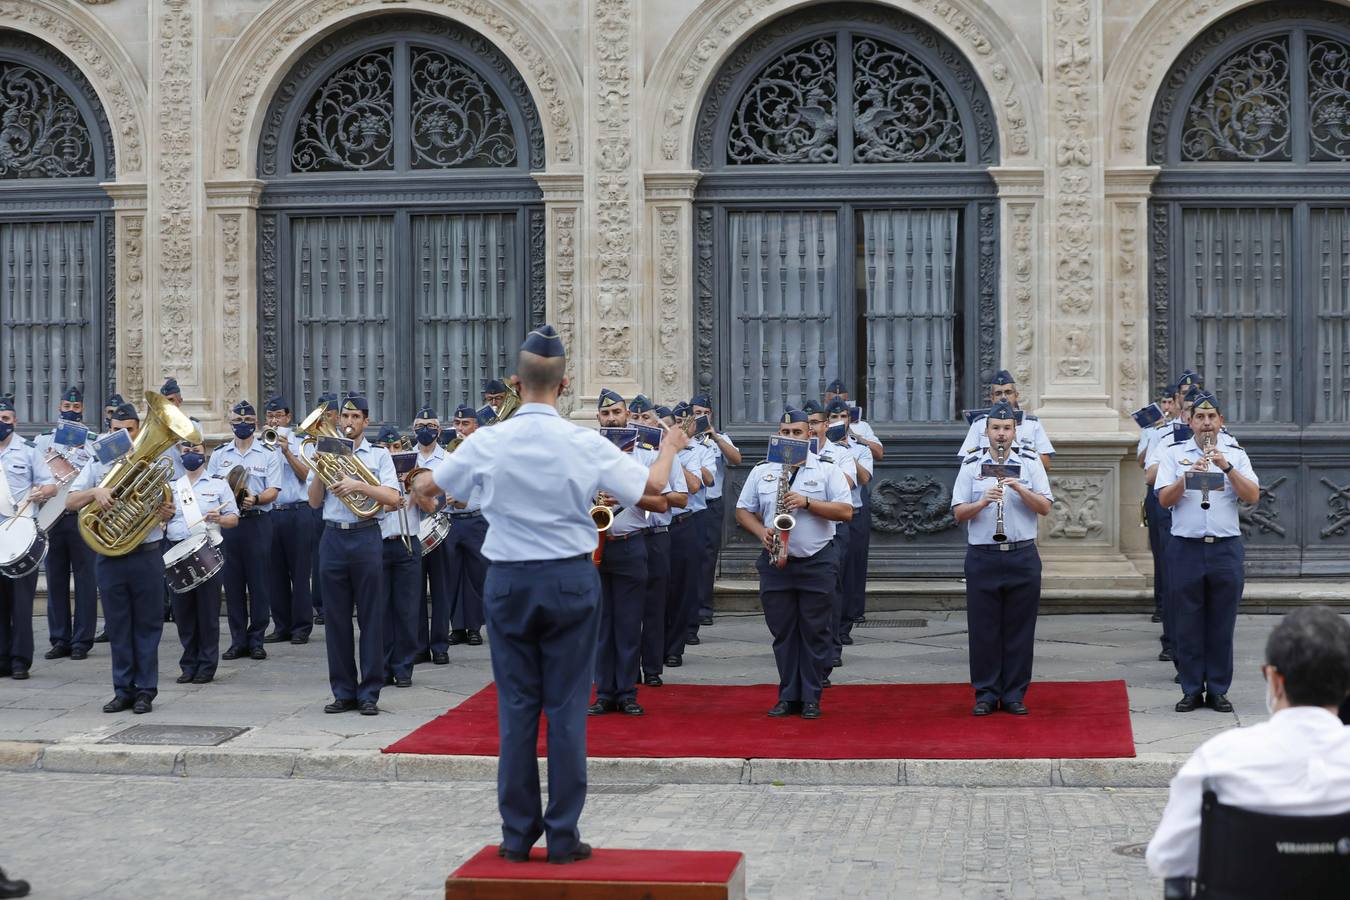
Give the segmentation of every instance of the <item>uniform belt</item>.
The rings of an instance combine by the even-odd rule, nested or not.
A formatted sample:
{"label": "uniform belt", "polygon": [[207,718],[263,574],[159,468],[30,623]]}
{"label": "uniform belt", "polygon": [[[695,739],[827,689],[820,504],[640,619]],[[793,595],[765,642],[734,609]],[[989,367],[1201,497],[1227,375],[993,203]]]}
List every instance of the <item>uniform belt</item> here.
{"label": "uniform belt", "polygon": [[973,549],[996,552],[1007,552],[1035,545],[1035,539],[1021,541],[985,544],[972,544],[969,546]]}
{"label": "uniform belt", "polygon": [[1197,538],[1174,536],[1174,538],[1190,542],[1208,544],[1221,543],[1237,539],[1237,536],[1228,536],[1224,537],[1218,536],[1206,536]]}
{"label": "uniform belt", "polygon": [[128,556],[151,552],[159,552],[162,546],[165,542],[161,539],[141,544],[126,554]]}
{"label": "uniform belt", "polygon": [[482,510],[473,510],[471,511],[466,511],[452,512],[449,514],[451,519],[467,519],[476,518],[482,516]]}
{"label": "uniform belt", "polygon": [[691,517],[694,513],[688,513],[674,517],[668,528],[673,529],[677,526],[681,525]]}
{"label": "uniform belt", "polygon": [[637,530],[618,536],[607,536],[607,542],[622,542],[627,541],[635,537],[640,537],[645,533],[645,529],[637,529]]}
{"label": "uniform belt", "polygon": [[351,531],[380,526],[378,520],[372,518],[354,522],[338,522],[326,521],[325,526],[344,531]]}
{"label": "uniform belt", "polygon": [[584,560],[589,561],[593,560],[592,552],[587,552],[576,555],[559,559],[544,559],[509,561],[490,561],[490,565],[494,566],[515,567],[532,567],[549,564]]}
{"label": "uniform belt", "polygon": [[657,534],[668,533],[670,527],[666,526],[653,526],[646,530],[653,534]]}
{"label": "uniform belt", "polygon": [[[390,541],[403,542],[404,536],[397,536],[385,537],[382,539],[385,541]],[[418,535],[408,535],[409,540],[418,541]]]}
{"label": "uniform belt", "polygon": [[294,509],[308,506],[307,500],[281,504],[273,504],[272,511],[280,511]]}
{"label": "uniform belt", "polygon": [[239,512],[241,519],[246,518],[252,518],[264,515],[271,510],[248,510]]}

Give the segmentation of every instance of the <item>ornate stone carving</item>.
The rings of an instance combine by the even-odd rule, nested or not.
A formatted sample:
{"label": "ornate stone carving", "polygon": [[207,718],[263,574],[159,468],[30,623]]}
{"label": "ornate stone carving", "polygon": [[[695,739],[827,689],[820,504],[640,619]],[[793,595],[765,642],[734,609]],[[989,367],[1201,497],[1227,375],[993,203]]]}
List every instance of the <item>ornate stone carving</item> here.
{"label": "ornate stone carving", "polygon": [[123,215],[119,218],[121,237],[120,297],[118,329],[126,343],[125,365],[114,383],[124,396],[139,396],[145,391],[144,307],[145,303],[144,258],[144,216]]}
{"label": "ornate stone carving", "polygon": [[157,208],[159,241],[159,323],[160,365],[165,375],[194,371],[195,365],[194,202],[195,81],[193,4],[188,0],[159,0],[154,75],[158,89],[154,111],[156,121],[160,123],[160,140],[155,163],[160,176]]}
{"label": "ornate stone carving", "polygon": [[1120,353],[1118,368],[1119,386],[1119,405],[1126,413],[1140,406],[1139,393],[1140,376],[1137,349],[1137,335],[1139,312],[1137,299],[1139,289],[1138,276],[1137,203],[1118,203],[1115,207],[1117,226],[1117,248],[1115,282],[1119,316],[1116,326]]}
{"label": "ornate stone carving", "polygon": [[921,534],[932,534],[956,527],[956,521],[950,510],[951,495],[948,488],[930,476],[918,476],[910,474],[895,480],[887,479],[875,484],[872,490],[872,529],[885,533],[897,533],[910,540]]}
{"label": "ornate stone carving", "polygon": [[1050,480],[1055,501],[1049,514],[1049,536],[1057,538],[1084,539],[1103,535],[1105,526],[1101,512],[1101,498],[1105,487],[1100,481],[1084,476],[1052,476]]}
{"label": "ornate stone carving", "polygon": [[93,147],[90,133],[72,97],[57,83],[42,73],[24,65],[0,61],[0,108],[5,109],[4,128],[0,130],[0,179],[57,178],[94,175]]}
{"label": "ornate stone carving", "polygon": [[1033,253],[1034,219],[1035,207],[1030,204],[1012,204],[1009,209],[1012,222],[1010,233],[1011,240],[1013,283],[1011,287],[1011,312],[1013,323],[1013,335],[1011,369],[1017,382],[1022,385],[1031,384],[1035,329],[1035,259]]}
{"label": "ornate stone carving", "polygon": [[669,398],[676,395],[680,384],[679,375],[684,361],[679,358],[680,335],[683,324],[680,320],[680,271],[681,267],[680,238],[682,227],[681,208],[664,207],[656,209],[658,254],[656,262],[657,288],[657,358],[656,362],[657,396]]}
{"label": "ornate stone carving", "polygon": [[528,288],[529,294],[529,320],[526,327],[532,329],[547,322],[546,240],[546,226],[543,208],[535,207],[528,210],[529,258],[530,275]]}
{"label": "ornate stone carving", "polygon": [[[365,6],[376,10],[383,4],[377,0],[303,0],[294,3],[283,19],[269,24],[269,34],[240,70],[243,74],[237,86],[233,85],[219,154],[220,164],[225,169],[239,169],[244,165],[241,144],[246,125],[253,113],[253,101],[280,60],[290,51],[293,44],[325,23],[357,12]],[[576,134],[569,103],[546,52],[538,46],[516,18],[509,16],[488,0],[426,0],[444,11],[445,16],[480,31],[491,39],[512,48],[515,60],[522,64],[520,73],[543,100],[543,112],[548,123],[554,155],[558,161],[571,161],[575,155]],[[366,21],[373,25],[378,19]]]}
{"label": "ornate stone carving", "polygon": [[1255,533],[1270,533],[1282,537],[1286,537],[1286,530],[1279,522],[1278,499],[1273,492],[1288,481],[1288,476],[1282,475],[1267,485],[1261,485],[1257,504],[1251,505],[1239,502],[1239,518],[1241,531],[1245,537],[1250,537]]}
{"label": "ornate stone carving", "polygon": [[[118,138],[117,147],[121,158],[116,160],[117,170],[123,173],[137,172],[143,168],[143,143],[139,112],[144,98],[134,88],[139,83],[128,60],[112,58],[118,46],[102,34],[94,34],[89,30],[88,13],[76,17],[56,0],[0,0],[0,26],[12,23],[22,31],[34,31],[50,39],[61,50],[61,54],[51,54],[48,49],[43,56],[57,56],[63,69],[84,81],[81,70],[86,71],[97,81],[102,96],[106,98],[111,109],[106,112],[113,120]],[[93,98],[102,133],[111,134],[103,105],[91,88],[88,95]],[[109,137],[107,157],[109,161],[107,178],[114,176],[112,142]],[[72,66],[63,54],[68,54],[79,66]]]}
{"label": "ornate stone carving", "polygon": [[1165,386],[1171,384],[1170,367],[1170,323],[1171,305],[1170,282],[1170,212],[1167,204],[1153,203],[1150,207],[1150,261],[1151,267],[1150,290],[1151,314],[1150,363],[1153,395],[1160,396]]}
{"label": "ornate stone carving", "polygon": [[240,214],[232,213],[217,216],[221,239],[220,249],[221,327],[223,381],[220,402],[225,405],[242,396],[242,369],[244,352],[241,340],[242,326],[242,257],[241,238],[242,218]]}
{"label": "ornate stone carving", "polygon": [[[788,7],[792,0],[739,0],[728,4],[724,13],[709,18],[709,23],[692,42],[692,48],[674,81],[662,119],[661,154],[667,161],[681,158],[682,126],[704,84],[706,69],[721,55],[724,44],[740,41],[759,22],[771,15],[775,7]],[[943,21],[945,33],[954,35],[964,43],[964,50],[982,61],[985,68],[993,67],[994,79],[1007,87],[1002,103],[1006,112],[1007,152],[1017,156],[1027,156],[1031,151],[1027,119],[1023,111],[1022,88],[1014,82],[999,57],[998,43],[985,33],[973,16],[963,10],[959,0],[911,0],[910,5],[927,11],[930,16]],[[856,14],[827,9],[823,13],[829,17],[854,19]],[[897,17],[887,11],[866,7],[855,7],[878,16]],[[760,29],[752,43],[760,45],[760,34],[776,28],[777,22]],[[704,166],[695,156],[695,165]]]}
{"label": "ornate stone carving", "polygon": [[695,275],[695,356],[696,390],[701,393],[711,392],[715,387],[714,359],[716,348],[714,333],[716,312],[714,289],[714,243],[713,210],[706,207],[698,207],[695,211],[695,250],[696,254]]}
{"label": "ornate stone carving", "polygon": [[279,384],[277,319],[279,306],[278,285],[279,270],[278,247],[278,217],[276,213],[259,213],[258,218],[259,243],[258,262],[260,287],[258,300],[260,320],[260,334],[262,395],[270,395],[276,392]]}
{"label": "ornate stone carving", "polygon": [[[577,316],[575,291],[577,210],[573,208],[555,208],[550,211],[553,235],[551,243],[554,271],[553,295],[555,323],[565,348],[574,348]],[[565,416],[574,408],[576,385],[576,352],[568,352],[566,359],[566,370],[569,386],[560,400],[560,410]]]}
{"label": "ornate stone carving", "polygon": [[1324,476],[1319,479],[1320,483],[1330,491],[1330,495],[1327,499],[1328,512],[1326,516],[1327,525],[1320,530],[1320,537],[1325,540],[1335,536],[1345,537],[1350,526],[1350,484],[1341,486]]}
{"label": "ornate stone carving", "polygon": [[978,247],[979,253],[977,269],[978,287],[978,319],[980,326],[978,341],[978,351],[981,372],[992,372],[997,368],[999,335],[998,320],[998,205],[992,201],[978,204]]}

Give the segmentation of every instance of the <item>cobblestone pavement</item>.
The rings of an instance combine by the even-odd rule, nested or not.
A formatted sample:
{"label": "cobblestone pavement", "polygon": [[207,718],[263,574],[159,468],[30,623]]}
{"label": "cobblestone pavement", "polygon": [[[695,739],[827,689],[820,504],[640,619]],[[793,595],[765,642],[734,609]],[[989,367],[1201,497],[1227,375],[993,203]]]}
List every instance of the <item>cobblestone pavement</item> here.
{"label": "cobblestone pavement", "polygon": [[[485,784],[378,784],[0,773],[0,805],[9,828],[0,843],[0,866],[35,883],[34,898],[186,898],[230,895],[261,898],[322,897],[442,897],[444,877],[477,849],[498,839],[494,788]],[[1166,797],[1164,790],[712,787],[615,785],[593,789],[582,821],[584,838],[598,846],[680,849],[735,849],[747,853],[749,894],[761,898],[877,898],[1148,897],[1160,894],[1135,846],[1149,840]]]}

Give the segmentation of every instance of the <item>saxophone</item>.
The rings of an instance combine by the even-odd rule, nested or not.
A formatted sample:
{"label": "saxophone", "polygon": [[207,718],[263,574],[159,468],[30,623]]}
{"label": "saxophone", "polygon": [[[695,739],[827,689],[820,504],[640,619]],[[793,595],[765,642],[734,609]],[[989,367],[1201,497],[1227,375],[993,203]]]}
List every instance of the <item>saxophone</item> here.
{"label": "saxophone", "polygon": [[795,518],[786,510],[785,497],[789,490],[793,466],[784,464],[779,475],[774,518],[772,523],[771,546],[769,553],[769,561],[775,567],[781,569],[785,567],[787,561],[789,532],[795,527]]}

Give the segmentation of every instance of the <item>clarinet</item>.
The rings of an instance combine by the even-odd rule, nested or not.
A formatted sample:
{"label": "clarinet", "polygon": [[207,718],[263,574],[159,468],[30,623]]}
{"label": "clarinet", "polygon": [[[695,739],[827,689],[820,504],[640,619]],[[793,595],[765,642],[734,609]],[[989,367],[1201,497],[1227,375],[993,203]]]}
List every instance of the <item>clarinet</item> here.
{"label": "clarinet", "polygon": [[[1210,493],[1208,477],[1202,485],[1201,500],[1200,505],[1202,510],[1210,510],[1211,504],[1209,495]],[[1207,432],[1202,435],[1200,447],[1203,455],[1202,457],[1208,465],[1210,448],[1210,434]]]}
{"label": "clarinet", "polygon": [[[1006,542],[1008,538],[1006,533],[1004,513],[1004,502],[1001,498],[996,504],[996,516],[994,533],[992,537],[994,542],[1001,543]],[[998,443],[995,447],[995,461],[1001,464],[1005,461],[1006,446]]]}

